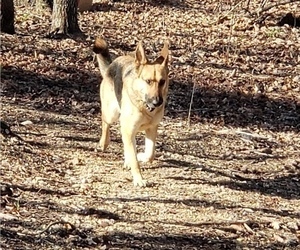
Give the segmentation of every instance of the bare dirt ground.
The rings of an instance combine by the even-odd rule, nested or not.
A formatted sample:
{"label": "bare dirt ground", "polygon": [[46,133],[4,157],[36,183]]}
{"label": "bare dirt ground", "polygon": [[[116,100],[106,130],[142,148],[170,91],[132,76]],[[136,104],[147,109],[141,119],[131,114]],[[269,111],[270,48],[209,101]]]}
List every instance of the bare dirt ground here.
{"label": "bare dirt ground", "polygon": [[[299,16],[299,3],[283,5],[258,13],[261,2],[272,4],[276,1],[150,1],[103,2],[95,4],[94,11],[79,14],[80,25],[88,38],[84,39],[51,40],[45,37],[50,27],[50,11],[27,6],[16,7],[16,35],[1,34],[1,116],[24,141],[13,138],[1,138],[1,218],[0,245],[4,249],[299,249],[300,241],[300,45],[300,29],[287,26],[279,27],[275,24],[289,11]],[[101,34],[106,37],[113,51],[122,54],[133,50],[138,40],[143,39],[147,52],[152,55],[158,50],[167,36],[171,42],[172,57],[170,70],[171,84],[166,115],[160,127],[155,163],[142,166],[144,176],[150,184],[147,188],[137,188],[133,186],[130,172],[122,168],[123,164],[122,144],[117,123],[113,128],[112,142],[107,152],[95,151],[100,135],[99,97],[98,93],[100,76],[91,49],[94,37]],[[141,135],[138,139],[139,150],[143,148]],[[188,120],[190,103],[192,103],[190,116]]]}

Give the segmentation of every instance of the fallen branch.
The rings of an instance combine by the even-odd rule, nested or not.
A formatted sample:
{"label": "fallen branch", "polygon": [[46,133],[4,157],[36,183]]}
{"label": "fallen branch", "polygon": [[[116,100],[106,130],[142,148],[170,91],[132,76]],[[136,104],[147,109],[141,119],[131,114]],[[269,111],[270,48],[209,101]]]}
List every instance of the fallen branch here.
{"label": "fallen branch", "polygon": [[264,136],[258,135],[260,134],[252,133],[251,131],[239,130],[224,129],[222,130],[216,130],[215,133],[218,134],[224,134],[228,135],[229,134],[233,135],[237,135],[241,137],[246,139],[253,140],[257,139],[258,140],[268,141],[271,139]]}
{"label": "fallen branch", "polygon": [[260,14],[263,12],[270,10],[272,8],[287,4],[296,2],[300,2],[300,0],[285,0],[287,1],[276,2],[278,3],[271,4],[268,6],[267,6],[259,11]]}
{"label": "fallen branch", "polygon": [[44,230],[43,230],[34,234],[35,235],[40,235],[44,233],[48,232],[49,229],[53,226],[59,224],[66,224],[70,226],[72,230],[75,230],[76,228],[72,223],[64,221],[57,221],[55,222],[50,223]]}
{"label": "fallen branch", "polygon": [[[213,226],[217,226],[234,225],[240,225],[245,226],[246,223],[249,228],[250,227],[249,225],[253,224],[266,225],[270,224],[270,221],[256,220],[221,220],[219,221],[211,221],[207,222],[197,223],[186,222],[182,224],[184,226],[191,227],[200,227]],[[171,222],[165,222],[163,223],[171,225],[175,223]],[[248,228],[246,229],[249,230]]]}
{"label": "fallen branch", "polygon": [[244,31],[249,29],[255,25],[256,24],[260,24],[264,22],[270,15],[269,13],[262,14],[265,12],[275,7],[297,2],[300,2],[300,0],[286,0],[284,1],[283,1],[271,4],[263,8],[261,7],[254,12],[249,14],[251,14],[251,16],[257,16],[244,28],[238,30],[240,31]]}

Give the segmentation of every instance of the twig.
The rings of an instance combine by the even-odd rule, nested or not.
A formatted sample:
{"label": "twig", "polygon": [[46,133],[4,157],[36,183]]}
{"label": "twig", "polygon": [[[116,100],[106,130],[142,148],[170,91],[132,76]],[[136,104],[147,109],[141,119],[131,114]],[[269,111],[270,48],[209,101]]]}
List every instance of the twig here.
{"label": "twig", "polygon": [[[226,225],[230,225],[234,224],[238,225],[253,224],[263,224],[265,225],[270,223],[270,221],[265,221],[247,220],[222,220],[218,221],[214,221],[198,223],[191,223],[189,222],[183,223],[183,226],[194,226],[198,227],[205,226],[211,226]],[[173,224],[170,222],[165,222],[165,224]]]}
{"label": "twig", "polygon": [[252,28],[254,24],[260,24],[267,19],[267,18],[270,14],[267,13],[263,15],[263,12],[265,12],[275,7],[281,6],[287,4],[298,2],[300,2],[300,0],[286,0],[284,1],[283,1],[271,4],[265,7],[262,6],[264,6],[266,2],[264,1],[259,9],[257,9],[254,13],[250,13],[252,17],[253,16],[257,16],[246,26],[248,27],[241,29],[238,30],[240,31],[244,31],[250,28],[251,26]]}
{"label": "twig", "polygon": [[255,133],[249,132],[251,131],[234,130],[226,129],[221,130],[215,131],[217,135],[218,134],[225,134],[238,135],[242,137],[252,139],[269,140],[268,138]]}
{"label": "twig", "polygon": [[243,223],[243,225],[248,232],[252,234],[254,234],[254,231],[250,228],[252,227],[248,227],[250,226],[246,223]]}
{"label": "twig", "polygon": [[300,2],[300,0],[285,0],[287,1],[276,2],[278,3],[271,4],[260,10],[259,13],[260,15],[263,12],[270,10],[272,8],[287,4],[296,2]]}
{"label": "twig", "polygon": [[261,8],[262,8],[267,4],[268,0],[263,0],[261,4]]}
{"label": "twig", "polygon": [[58,221],[50,223],[46,228],[46,229],[43,230],[34,234],[35,235],[40,235],[46,232],[53,226],[59,224],[66,224],[70,225],[72,230],[75,230],[76,228],[72,223],[64,221],[60,220],[62,221]]}
{"label": "twig", "polygon": [[[194,80],[194,75],[193,75],[194,73],[192,69],[192,76],[193,86],[191,98],[189,106],[188,115],[188,125],[190,128],[190,122],[191,110],[194,96],[195,90],[195,84],[196,84]],[[191,38],[191,42],[192,54],[194,57],[194,43],[193,38]],[[194,59],[193,57],[193,61],[194,63]],[[194,67],[194,65],[191,66]]]}
{"label": "twig", "polygon": [[250,0],[247,0],[246,5],[246,9],[249,10]]}
{"label": "twig", "polygon": [[190,128],[190,120],[192,105],[194,96],[195,88],[195,81],[192,82],[194,82],[193,85],[192,94],[189,107],[188,114],[188,125]]}
{"label": "twig", "polygon": [[226,14],[222,16],[222,15],[217,18],[218,19],[211,24],[215,24],[219,23],[223,20],[232,12],[243,2],[245,1],[243,0],[240,1],[235,5],[226,13],[224,13]]}
{"label": "twig", "polygon": [[237,131],[234,131],[234,133],[241,136],[242,137],[253,139],[256,139],[267,140],[269,139],[263,136],[261,136],[257,134],[249,132],[239,130],[235,130]]}
{"label": "twig", "polygon": [[262,156],[270,158],[274,158],[277,157],[277,156],[270,153],[270,154],[257,151],[258,150],[249,150],[248,153],[252,153]]}

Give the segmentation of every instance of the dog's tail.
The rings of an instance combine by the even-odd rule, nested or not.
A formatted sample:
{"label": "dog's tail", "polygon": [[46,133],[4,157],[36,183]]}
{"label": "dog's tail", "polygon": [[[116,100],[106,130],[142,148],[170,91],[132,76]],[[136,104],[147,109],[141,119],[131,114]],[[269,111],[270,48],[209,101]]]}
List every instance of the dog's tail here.
{"label": "dog's tail", "polygon": [[101,74],[103,77],[105,73],[112,61],[109,51],[108,46],[105,40],[99,37],[95,39],[93,50],[97,57],[98,64],[100,69]]}

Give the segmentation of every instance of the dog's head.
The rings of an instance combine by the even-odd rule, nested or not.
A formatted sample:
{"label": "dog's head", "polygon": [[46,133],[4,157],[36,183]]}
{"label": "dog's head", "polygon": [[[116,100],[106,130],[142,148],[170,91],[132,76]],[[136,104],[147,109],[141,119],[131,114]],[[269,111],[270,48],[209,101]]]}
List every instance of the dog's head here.
{"label": "dog's head", "polygon": [[135,52],[135,60],[136,70],[138,77],[136,80],[135,86],[137,87],[142,95],[141,97],[144,104],[147,110],[151,112],[164,104],[167,97],[169,82],[168,76],[169,70],[168,72],[169,43],[165,42],[164,46],[160,53],[160,56],[155,60],[151,62],[147,59],[144,49],[141,42],[140,41]]}

